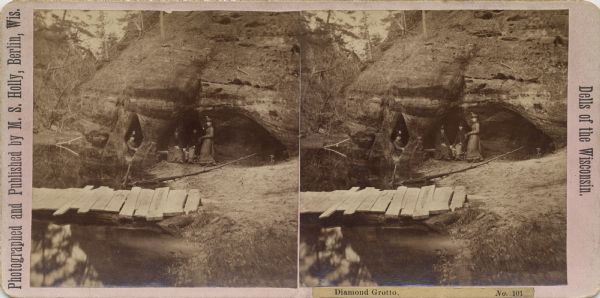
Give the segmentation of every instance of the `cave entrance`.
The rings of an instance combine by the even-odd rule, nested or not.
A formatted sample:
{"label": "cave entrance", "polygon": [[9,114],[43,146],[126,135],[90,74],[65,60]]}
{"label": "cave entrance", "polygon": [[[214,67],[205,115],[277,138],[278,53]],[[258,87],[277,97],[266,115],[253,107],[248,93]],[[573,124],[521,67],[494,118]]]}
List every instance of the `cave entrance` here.
{"label": "cave entrance", "polygon": [[480,123],[482,152],[486,158],[511,151],[523,146],[524,148],[508,156],[507,159],[524,159],[537,157],[538,147],[541,154],[552,153],[555,149],[554,141],[527,119],[513,111],[499,106],[487,106],[470,110],[479,115]]}
{"label": "cave entrance", "polygon": [[397,115],[394,127],[392,132],[390,136],[390,141],[393,142],[400,133],[401,135],[401,143],[403,147],[406,146],[410,138],[408,129],[406,123],[406,122],[402,113],[397,113]]}
{"label": "cave entrance", "polygon": [[134,141],[133,139],[133,144],[135,147],[139,147],[142,142],[144,137],[142,131],[140,122],[137,114],[133,113],[130,116],[129,123],[126,132],[124,136],[124,141],[128,143],[130,139],[133,135]]}
{"label": "cave entrance", "polygon": [[524,148],[506,157],[506,159],[514,159],[516,160],[537,157],[538,147],[542,155],[554,151],[555,147],[552,139],[540,130],[531,122],[517,113],[504,107],[494,105],[472,108],[466,111],[461,108],[456,108],[451,110],[440,119],[430,133],[424,138],[424,148],[435,148],[435,141],[440,133],[440,127],[444,126],[446,135],[451,145],[455,143],[459,125],[462,125],[465,132],[471,131],[471,111],[479,115],[481,145],[484,158],[488,158],[505,153],[509,152],[523,146]]}
{"label": "cave entrance", "polygon": [[234,110],[218,110],[200,114],[204,117],[207,116],[212,119],[215,130],[215,157],[218,161],[225,160],[232,160],[255,153],[258,155],[244,164],[250,164],[253,162],[267,162],[289,158],[286,147],[261,125],[253,119],[245,115]]}
{"label": "cave entrance", "polygon": [[[161,136],[157,145],[158,150],[166,151],[170,146],[177,145],[185,147],[189,147],[198,143],[198,139],[203,133],[203,124],[198,114],[192,111],[183,113],[178,116],[176,121],[173,121],[163,135]],[[175,132],[177,132],[179,136],[178,142],[175,137]]]}
{"label": "cave entrance", "polygon": [[467,121],[467,114],[460,108],[453,108],[439,119],[431,132],[425,136],[423,140],[424,148],[435,148],[436,144],[436,141],[441,133],[440,130],[443,125],[444,128],[444,132],[450,144],[454,144],[456,140],[458,130],[461,125],[462,129],[466,132],[470,131],[470,126]]}
{"label": "cave entrance", "polygon": [[229,109],[220,109],[207,111],[183,113],[173,124],[159,145],[159,150],[166,150],[175,143],[174,136],[176,130],[180,136],[180,143],[187,147],[194,145],[200,146],[199,138],[204,134],[207,117],[211,120],[214,130],[214,159],[219,163],[230,161],[255,153],[258,155],[240,163],[246,165],[257,165],[288,158],[287,148],[262,126],[253,119],[235,110]]}

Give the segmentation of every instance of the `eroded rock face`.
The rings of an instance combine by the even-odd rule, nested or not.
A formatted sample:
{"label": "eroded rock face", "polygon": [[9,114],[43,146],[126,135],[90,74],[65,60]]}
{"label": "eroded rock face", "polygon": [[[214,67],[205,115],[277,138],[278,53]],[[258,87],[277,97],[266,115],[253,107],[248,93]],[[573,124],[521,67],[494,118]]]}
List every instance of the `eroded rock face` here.
{"label": "eroded rock face", "polygon": [[480,113],[483,128],[505,130],[500,126],[509,122],[496,121],[495,114],[505,111],[514,112],[551,139],[555,147],[564,146],[566,138],[568,11],[563,11],[427,11],[429,37],[417,36],[398,40],[383,54],[382,58],[365,70],[347,90],[347,97],[356,112],[353,116],[355,123],[376,129],[375,143],[372,148],[381,148],[376,155],[389,160],[391,149],[391,140],[398,117],[402,115],[410,133],[409,145],[420,135],[424,140],[430,139],[446,116],[457,111],[463,115],[463,121],[468,124],[468,116],[470,112]]}
{"label": "eroded rock face", "polygon": [[177,125],[177,121],[183,116],[195,115],[199,118],[213,112],[241,114],[256,122],[290,150],[295,151],[297,147],[298,117],[297,111],[299,56],[293,49],[297,44],[298,13],[210,12],[175,12],[164,15],[165,38],[161,38],[157,23],[138,40],[134,41],[113,60],[98,71],[93,78],[82,86],[78,95],[90,107],[84,117],[102,125],[111,134],[106,148],[120,155],[127,151],[123,139],[133,116],[138,116],[143,136],[143,143],[152,142],[156,143]]}

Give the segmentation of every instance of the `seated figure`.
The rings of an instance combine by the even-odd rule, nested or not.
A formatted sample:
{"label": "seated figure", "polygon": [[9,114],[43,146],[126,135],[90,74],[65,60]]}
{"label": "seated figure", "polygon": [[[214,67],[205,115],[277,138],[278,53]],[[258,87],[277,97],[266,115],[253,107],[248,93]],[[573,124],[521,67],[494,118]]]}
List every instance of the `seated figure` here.
{"label": "seated figure", "polygon": [[183,149],[183,145],[181,136],[178,130],[176,130],[171,140],[169,147],[167,156],[167,160],[168,162],[177,163],[181,163],[185,162],[185,153]]}
{"label": "seated figure", "polygon": [[442,125],[438,134],[436,138],[435,149],[435,156],[434,154],[435,159],[448,160],[452,159],[451,154],[450,144],[447,137],[445,133],[445,129]]}
{"label": "seated figure", "polygon": [[454,144],[451,146],[454,159],[459,160],[464,160],[465,151],[467,135],[462,124],[459,124]]}

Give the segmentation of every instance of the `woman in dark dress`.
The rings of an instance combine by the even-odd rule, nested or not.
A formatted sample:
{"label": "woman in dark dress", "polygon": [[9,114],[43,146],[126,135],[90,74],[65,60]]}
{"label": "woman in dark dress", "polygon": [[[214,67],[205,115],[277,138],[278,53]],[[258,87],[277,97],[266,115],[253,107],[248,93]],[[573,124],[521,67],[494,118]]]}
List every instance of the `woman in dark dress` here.
{"label": "woman in dark dress", "polygon": [[175,130],[174,134],[171,141],[168,152],[167,159],[168,162],[177,163],[181,163],[185,162],[185,154],[183,148],[184,148],[183,143],[182,137],[181,136],[179,130]]}
{"label": "woman in dark dress", "polygon": [[436,141],[436,145],[435,158],[437,159],[450,160],[451,158],[451,154],[450,145],[443,126],[440,126],[440,131],[437,137]]}
{"label": "woman in dark dress", "polygon": [[466,145],[467,137],[466,133],[463,128],[463,124],[459,124],[458,129],[457,135],[456,136],[455,141],[452,147],[453,149],[453,154],[455,159],[459,160],[463,160],[464,158],[464,154]]}

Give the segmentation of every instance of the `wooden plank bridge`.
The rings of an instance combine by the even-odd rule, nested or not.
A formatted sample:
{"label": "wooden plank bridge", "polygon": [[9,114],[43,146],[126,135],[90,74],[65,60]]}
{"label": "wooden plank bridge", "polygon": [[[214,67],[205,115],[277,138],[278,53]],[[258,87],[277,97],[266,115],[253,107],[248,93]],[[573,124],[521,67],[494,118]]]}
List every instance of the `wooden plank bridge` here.
{"label": "wooden plank bridge", "polygon": [[32,210],[51,212],[53,216],[60,216],[72,211],[79,215],[93,214],[101,213],[114,215],[121,219],[144,219],[148,221],[157,221],[167,217],[184,214],[197,211],[201,203],[200,193],[197,189],[187,190],[171,190],[167,187],[152,189],[143,189],[139,187],[134,187],[129,190],[116,190],[103,186],[94,189],[91,185],[83,188],[53,189],[49,188],[33,188]]}
{"label": "wooden plank bridge", "polygon": [[370,187],[360,190],[356,187],[349,190],[338,190],[330,192],[300,192],[300,214],[319,214],[320,219],[330,218],[336,211],[346,216],[351,216],[357,214],[380,215],[387,219],[402,218],[425,219],[432,215],[456,210],[462,208],[467,198],[465,186],[447,187],[435,187],[435,185],[429,185],[419,188],[411,188],[402,186],[395,190],[381,190]]}

